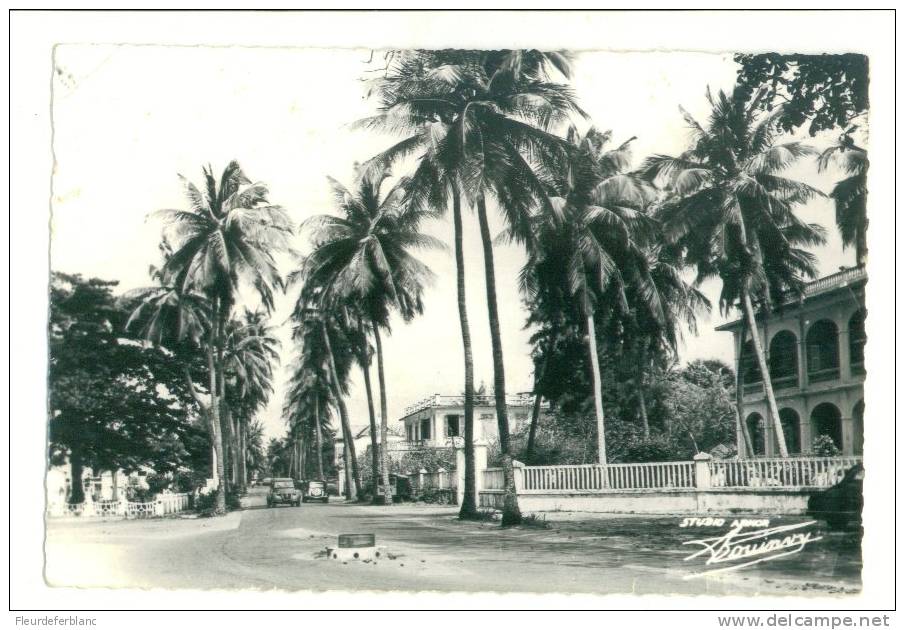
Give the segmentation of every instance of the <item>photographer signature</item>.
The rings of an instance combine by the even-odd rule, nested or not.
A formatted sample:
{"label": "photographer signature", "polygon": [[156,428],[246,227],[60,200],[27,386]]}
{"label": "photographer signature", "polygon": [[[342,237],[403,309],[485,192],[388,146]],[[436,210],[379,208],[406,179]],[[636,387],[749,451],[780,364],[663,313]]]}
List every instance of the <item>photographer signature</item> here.
{"label": "photographer signature", "polygon": [[701,549],[686,557],[686,562],[706,554],[707,558],[705,565],[713,565],[734,562],[734,564],[686,576],[687,579],[731,571],[797,553],[804,549],[807,544],[822,539],[812,531],[800,531],[810,526],[816,524],[816,520],[807,522],[743,531],[745,526],[744,522],[737,522],[722,536],[689,541],[682,543],[686,545],[701,545]]}

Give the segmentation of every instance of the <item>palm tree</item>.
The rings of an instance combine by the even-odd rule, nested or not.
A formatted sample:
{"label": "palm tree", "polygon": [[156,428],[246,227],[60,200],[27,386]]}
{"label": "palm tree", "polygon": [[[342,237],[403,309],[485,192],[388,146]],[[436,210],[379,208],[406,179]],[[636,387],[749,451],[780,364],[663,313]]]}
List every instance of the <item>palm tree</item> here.
{"label": "palm tree", "polygon": [[[500,337],[493,249],[487,214],[487,194],[495,198],[516,240],[524,242],[531,238],[529,214],[538,203],[544,203],[544,187],[534,168],[534,163],[549,165],[566,155],[564,143],[549,131],[573,112],[580,111],[565,86],[547,81],[547,67],[569,68],[564,55],[524,51],[483,52],[477,51],[412,51],[395,55],[391,66],[377,85],[381,114],[360,123],[366,127],[412,134],[371,161],[378,168],[420,150],[425,152],[412,179],[417,189],[424,182],[425,196],[436,202],[453,190],[454,214],[459,193],[477,208],[484,255],[486,288],[493,355],[496,411],[506,484],[503,525],[515,524],[520,520],[512,466],[502,348]],[[467,317],[460,307],[463,341],[466,345]],[[469,413],[466,405],[466,452],[469,447]],[[459,218],[454,215],[459,246]],[[466,399],[473,388],[466,383]]]}
{"label": "palm tree", "polygon": [[848,129],[840,138],[838,143],[825,150],[818,158],[818,171],[825,171],[833,161],[837,162],[848,176],[835,184],[830,194],[835,203],[835,219],[845,247],[855,247],[857,265],[865,265],[867,254],[867,244],[866,235],[868,224],[866,209],[867,187],[867,172],[869,163],[866,151],[855,144],[851,136],[857,126]]}
{"label": "palm tree", "polygon": [[177,298],[201,293],[207,300],[209,325],[206,331],[205,350],[207,357],[210,397],[209,412],[220,481],[217,493],[216,512],[225,512],[224,446],[222,437],[225,428],[221,412],[224,383],[224,331],[241,285],[253,287],[265,309],[269,312],[273,307],[273,288],[282,285],[274,257],[276,252],[289,250],[288,238],[292,233],[292,226],[286,213],[281,207],[269,204],[267,187],[261,183],[253,183],[246,177],[238,163],[233,160],[224,170],[218,184],[210,167],[204,169],[204,193],[183,177],[189,210],[167,209],[155,213],[165,220],[164,241],[173,246],[161,272],[166,285],[174,287]]}
{"label": "palm tree", "polygon": [[350,421],[344,397],[348,392],[348,376],[355,356],[349,333],[342,325],[342,319],[337,312],[336,303],[329,292],[305,281],[306,261],[302,261],[301,267],[290,274],[289,284],[302,284],[291,318],[294,322],[293,337],[303,350],[297,364],[308,366],[321,366],[326,373],[333,400],[339,412],[340,422],[344,444],[344,464],[346,479],[346,495],[349,500],[354,500],[361,495],[361,480]]}
{"label": "palm tree", "polygon": [[264,430],[264,425],[259,419],[255,418],[248,423],[246,433],[246,468],[249,472],[254,471],[259,473],[263,471],[266,459],[263,442]]}
{"label": "palm tree", "polygon": [[637,283],[629,283],[626,289],[627,301],[630,307],[627,317],[620,318],[620,326],[636,366],[636,376],[635,381],[644,437],[648,439],[650,432],[645,394],[645,376],[650,371],[652,359],[659,358],[668,362],[678,360],[678,346],[682,336],[680,324],[684,324],[693,335],[697,333],[697,314],[710,309],[710,302],[699,290],[683,279],[681,271],[685,263],[679,252],[655,242],[646,246],[644,258],[634,260],[645,269],[644,274],[650,281]]}
{"label": "palm tree", "polygon": [[[650,298],[652,282],[643,255],[643,239],[651,221],[643,214],[650,196],[644,183],[624,173],[629,163],[631,139],[614,149],[607,148],[611,135],[591,127],[583,136],[572,126],[566,138],[575,149],[571,163],[554,184],[547,211],[537,218],[535,241],[521,275],[521,289],[530,302],[542,295],[546,306],[561,309],[577,304],[580,316],[584,321],[597,425],[598,463],[607,464],[602,391],[595,320],[598,303],[605,299],[627,311],[626,284],[631,280],[636,286],[635,295]],[[652,310],[662,315],[659,304],[653,303]],[[566,319],[567,315],[552,313],[554,319]],[[552,315],[546,308],[543,317]]]}
{"label": "palm tree", "polygon": [[788,454],[763,348],[755,323],[753,299],[759,299],[767,309],[771,302],[787,299],[790,293],[801,293],[805,277],[813,278],[816,274],[814,256],[802,248],[824,242],[822,227],[802,222],[794,213],[794,207],[822,193],[806,184],[783,176],[784,170],[802,157],[815,154],[813,149],[799,142],[778,143],[777,114],[758,118],[758,106],[762,92],[748,103],[735,100],[721,91],[715,99],[707,92],[712,109],[706,128],[682,110],[693,136],[692,147],[679,157],[659,155],[648,158],[641,169],[649,179],[668,188],[669,196],[658,211],[665,242],[685,249],[688,262],[696,267],[698,284],[711,276],[722,280],[720,304],[724,312],[737,303],[747,319],[781,456]]}
{"label": "palm tree", "polygon": [[231,320],[227,326],[224,342],[224,366],[226,387],[224,400],[230,402],[224,407],[233,437],[232,444],[235,482],[243,493],[248,481],[246,466],[247,457],[246,444],[248,423],[253,415],[265,406],[273,390],[273,367],[279,360],[279,343],[272,328],[267,324],[264,313],[245,310],[241,320]]}
{"label": "palm tree", "polygon": [[443,248],[442,242],[421,232],[421,224],[430,214],[414,204],[402,203],[409,181],[404,177],[381,198],[381,187],[389,175],[387,171],[361,170],[354,193],[335,180],[330,180],[341,216],[323,215],[310,219],[305,225],[312,228],[313,251],[306,259],[300,272],[308,289],[321,288],[341,304],[358,334],[359,359],[364,375],[372,427],[374,418],[369,369],[371,353],[368,332],[373,334],[376,346],[381,407],[379,464],[376,431],[372,430],[372,444],[374,479],[382,478],[384,487],[389,487],[389,466],[387,449],[387,398],[380,328],[389,330],[390,311],[395,310],[407,321],[423,311],[422,294],[424,285],[433,279],[433,273],[413,255],[412,250],[429,247]]}
{"label": "palm tree", "polygon": [[313,365],[305,362],[314,356],[301,348],[294,363],[296,368],[291,377],[283,410],[284,415],[291,426],[301,425],[303,434],[313,437],[316,455],[315,467],[317,478],[323,480],[325,476],[323,461],[323,436],[330,433],[329,420],[329,413],[332,405],[329,378],[323,364]]}

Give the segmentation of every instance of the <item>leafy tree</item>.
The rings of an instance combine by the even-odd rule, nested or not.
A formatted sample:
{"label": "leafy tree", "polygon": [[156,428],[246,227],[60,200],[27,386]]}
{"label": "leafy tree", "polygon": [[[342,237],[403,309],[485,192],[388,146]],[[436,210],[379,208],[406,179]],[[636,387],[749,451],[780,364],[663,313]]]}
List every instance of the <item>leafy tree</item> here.
{"label": "leafy tree", "polygon": [[737,97],[746,100],[755,99],[759,108],[778,111],[777,123],[783,131],[791,132],[809,122],[808,131],[812,137],[821,131],[836,129],[842,131],[838,142],[822,153],[818,162],[819,170],[825,170],[831,162],[837,161],[847,177],[836,183],[830,195],[835,202],[836,222],[845,247],[854,247],[858,264],[864,264],[867,252],[866,178],[868,163],[866,150],[856,145],[854,135],[861,125],[853,123],[868,112],[868,57],[859,54],[787,55],[768,53],[736,55],[735,59],[740,65],[736,90]]}
{"label": "leafy tree", "polygon": [[71,503],[83,501],[82,472],[86,465],[97,471],[106,470],[131,472],[148,466],[161,474],[198,465],[198,429],[192,420],[196,411],[184,384],[180,366],[171,355],[158,348],[127,337],[123,331],[129,312],[118,303],[111,292],[118,282],[55,272],[51,276],[49,335],[49,432],[51,461],[59,464],[68,458],[72,471]]}
{"label": "leafy tree", "polygon": [[755,101],[759,109],[766,111],[780,110],[777,122],[781,130],[790,133],[809,122],[808,133],[812,136],[823,130],[848,129],[853,120],[867,112],[869,106],[868,89],[868,57],[861,54],[796,54],[762,53],[758,54],[738,54],[733,58],[740,65],[734,97],[741,102]]}

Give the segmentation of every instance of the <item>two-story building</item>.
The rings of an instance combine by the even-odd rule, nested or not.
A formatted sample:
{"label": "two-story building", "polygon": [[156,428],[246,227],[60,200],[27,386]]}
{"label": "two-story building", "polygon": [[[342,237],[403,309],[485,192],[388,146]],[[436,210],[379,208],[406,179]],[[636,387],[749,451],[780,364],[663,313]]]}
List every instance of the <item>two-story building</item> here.
{"label": "two-story building", "polygon": [[[422,448],[439,448],[451,446],[464,436],[464,395],[455,396],[434,394],[407,407],[400,421],[405,425],[405,441],[392,445],[391,449],[400,452]],[[498,439],[498,427],[495,403],[493,395],[476,395],[474,403],[474,441],[479,444]],[[507,396],[507,412],[511,432],[517,431],[529,423],[534,403],[534,395],[530,393],[521,393]],[[541,410],[546,410],[548,406],[545,402]]]}
{"label": "two-story building", "polygon": [[[808,453],[814,437],[827,434],[845,455],[862,455],[864,402],[863,398],[865,333],[865,288],[867,276],[864,267],[853,267],[808,283],[802,297],[777,306],[770,315],[758,317],[758,334],[764,346],[787,448],[790,454]],[[756,455],[778,455],[775,431],[770,421],[763,384],[749,331],[741,344],[742,319],[717,327],[721,331],[731,331],[734,336],[736,364],[740,372],[743,391],[743,418]]]}

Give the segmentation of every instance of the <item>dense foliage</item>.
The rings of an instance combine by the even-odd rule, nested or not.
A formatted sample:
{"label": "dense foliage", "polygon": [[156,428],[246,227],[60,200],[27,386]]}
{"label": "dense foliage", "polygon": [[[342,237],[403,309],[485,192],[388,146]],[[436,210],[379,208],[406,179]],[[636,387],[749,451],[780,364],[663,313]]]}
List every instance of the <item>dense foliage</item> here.
{"label": "dense foliage", "polygon": [[[50,288],[49,434],[52,462],[62,463],[68,458],[73,466],[73,479],[81,479],[82,466],[90,466],[95,472],[121,470],[131,472],[147,467],[160,473],[173,472],[184,468],[203,469],[207,460],[208,446],[191,397],[187,392],[180,366],[165,351],[127,336],[123,329],[130,312],[111,294],[116,282],[59,273],[53,273]],[[81,501],[81,484],[73,483],[71,502]]]}

